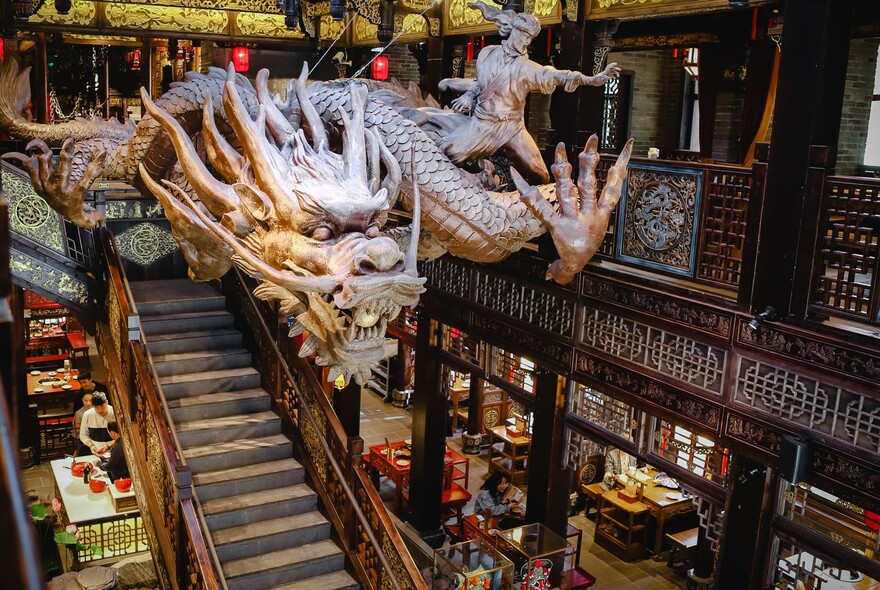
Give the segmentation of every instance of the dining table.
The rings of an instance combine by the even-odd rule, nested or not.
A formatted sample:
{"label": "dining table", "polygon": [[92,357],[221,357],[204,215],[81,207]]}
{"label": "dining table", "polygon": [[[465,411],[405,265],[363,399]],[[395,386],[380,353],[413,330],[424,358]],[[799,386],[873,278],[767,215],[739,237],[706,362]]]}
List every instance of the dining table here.
{"label": "dining table", "polygon": [[[402,440],[369,447],[368,464],[376,477],[383,476],[388,478],[395,484],[395,511],[400,514],[405,496],[405,492],[409,487],[410,467],[411,459],[408,442]],[[466,488],[469,476],[469,458],[447,447],[444,458],[444,492],[453,490],[457,493],[447,493],[449,505],[444,507],[461,510],[461,498],[466,494],[469,501],[470,495]],[[461,480],[463,484],[456,483]],[[389,454],[389,444],[391,450]]]}
{"label": "dining table", "polygon": [[[76,394],[81,388],[78,378],[79,371],[73,369],[67,372],[62,368],[51,371],[30,371],[27,376],[27,382],[28,402],[36,404],[39,410],[44,411],[48,408],[63,406],[74,401]],[[70,380],[65,380],[65,375],[70,375]]]}
{"label": "dining table", "polygon": [[653,543],[649,543],[648,549],[652,551],[655,560],[661,560],[662,545],[665,535],[664,531],[667,521],[675,516],[686,514],[696,511],[697,507],[692,496],[683,494],[681,490],[661,486],[654,482],[654,477],[658,472],[651,469],[648,473],[650,478],[644,486],[641,502],[647,506],[648,512],[656,522]]}

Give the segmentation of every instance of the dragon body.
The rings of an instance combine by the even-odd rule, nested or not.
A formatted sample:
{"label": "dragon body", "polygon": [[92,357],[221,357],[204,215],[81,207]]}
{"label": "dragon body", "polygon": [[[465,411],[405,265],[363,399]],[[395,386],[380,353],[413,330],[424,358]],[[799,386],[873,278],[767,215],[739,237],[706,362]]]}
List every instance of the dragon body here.
{"label": "dragon body", "polygon": [[[388,91],[371,91],[358,80],[306,84],[305,73],[288,87],[285,98],[268,92],[266,71],[258,74],[255,86],[241,75],[212,68],[207,74],[191,73],[154,103],[143,93],[147,113],[137,125],[84,119],[51,126],[32,123],[22,115],[29,93],[26,71],[21,73],[11,59],[0,74],[0,123],[15,135],[33,140],[27,148],[37,154],[7,154],[3,157],[19,161],[29,173],[34,187],[51,206],[82,227],[93,227],[101,217],[84,202],[85,191],[98,176],[123,178],[160,199],[195,280],[222,277],[234,264],[259,280],[255,296],[278,302],[281,312],[296,318],[290,335],[307,334],[300,355],[317,354],[317,364],[328,366],[331,381],[340,375],[364,383],[384,352],[385,327],[403,307],[415,305],[425,283],[415,272],[418,241],[422,239],[421,255],[451,254],[482,262],[499,261],[549,229],[562,258],[552,264],[547,275],[563,282],[570,281],[597,249],[618,198],[629,153],[628,147],[610,172],[602,196],[595,190],[596,142],[591,140],[580,159],[577,185],[561,145],[551,170],[556,182],[533,188],[513,172],[518,191],[498,192],[448,159],[433,137],[404,115],[409,110],[389,104]],[[413,226],[384,231],[388,208],[398,202],[413,214]],[[62,144],[60,163],[53,169],[48,143]]]}

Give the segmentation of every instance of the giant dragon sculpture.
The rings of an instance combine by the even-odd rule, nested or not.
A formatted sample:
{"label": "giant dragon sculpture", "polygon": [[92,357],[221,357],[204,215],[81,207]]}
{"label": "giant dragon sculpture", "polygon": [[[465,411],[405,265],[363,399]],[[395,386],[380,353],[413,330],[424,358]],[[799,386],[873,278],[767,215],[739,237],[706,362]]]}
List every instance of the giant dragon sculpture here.
{"label": "giant dragon sculpture", "polygon": [[[254,84],[231,69],[189,74],[155,102],[142,90],[147,113],[138,124],[83,120],[50,126],[29,122],[22,113],[29,96],[28,74],[8,59],[0,75],[0,124],[16,136],[31,138],[26,154],[10,153],[2,157],[20,162],[36,190],[51,206],[81,227],[90,228],[101,222],[100,213],[83,202],[87,189],[97,177],[122,177],[159,198],[195,280],[219,278],[235,265],[260,281],[254,295],[279,304],[280,313],[295,317],[290,336],[307,333],[299,355],[317,354],[316,364],[328,367],[328,381],[341,376],[365,384],[372,367],[383,357],[385,328],[404,306],[415,306],[425,281],[416,274],[416,259],[450,254],[481,262],[499,261],[549,230],[561,257],[548,269],[548,278],[569,283],[598,249],[618,200],[630,152],[629,143],[609,172],[603,192],[597,196],[595,170],[599,159],[595,135],[580,156],[576,183],[563,144],[557,146],[551,184],[532,186],[513,170],[517,191],[498,191],[485,177],[454,164],[437,130],[438,109],[414,108],[392,92],[354,80],[306,83],[307,71],[289,85],[283,98],[268,91],[268,71],[259,71]],[[547,92],[560,83],[570,90],[581,83],[600,83],[604,80],[540,65],[558,82],[543,85]],[[513,36],[522,15],[476,6],[498,24],[507,41]],[[412,213],[411,227],[386,229],[387,212],[396,203]],[[480,64],[476,80],[447,84],[480,93]],[[48,143],[61,144],[58,166],[53,166]],[[523,143],[508,132],[496,147]],[[542,174],[534,163],[525,173]],[[537,24],[526,21],[526,34]]]}

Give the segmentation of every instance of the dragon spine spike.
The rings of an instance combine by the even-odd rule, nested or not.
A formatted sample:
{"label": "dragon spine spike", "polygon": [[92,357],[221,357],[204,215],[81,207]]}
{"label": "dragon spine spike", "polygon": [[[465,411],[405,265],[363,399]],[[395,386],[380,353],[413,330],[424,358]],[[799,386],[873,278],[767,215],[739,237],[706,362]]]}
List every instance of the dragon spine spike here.
{"label": "dragon spine spike", "polygon": [[314,148],[316,152],[320,153],[328,151],[329,142],[323,122],[307,94],[306,83],[308,75],[308,64],[304,62],[302,71],[296,82],[296,96],[304,117],[312,135]]}
{"label": "dragon spine spike", "polygon": [[[413,277],[418,277],[417,263],[418,241],[419,241],[421,213],[421,203],[420,190],[418,182],[413,182],[413,203],[410,242],[407,249],[404,267],[404,273]],[[415,148],[413,148],[412,153],[411,167],[414,168],[415,164]]]}
{"label": "dragon spine spike", "polygon": [[208,93],[205,102],[205,106],[203,110],[203,124],[202,129],[205,140],[207,154],[212,164],[220,173],[228,183],[233,183],[241,177],[242,169],[242,156],[235,151],[218,130],[216,125],[213,106],[213,100]]}
{"label": "dragon spine spike", "polygon": [[227,80],[224,90],[223,97],[224,108],[230,123],[241,142],[243,152],[253,174],[256,184],[271,200],[280,217],[291,218],[296,214],[299,208],[284,188],[284,182],[276,173],[277,168],[273,165],[274,159],[270,154],[268,143],[264,136],[260,137],[254,124],[247,112],[231,80]]}
{"label": "dragon spine spike", "polygon": [[222,183],[215,179],[198,156],[190,138],[175,118],[169,115],[165,110],[160,108],[151,100],[147,91],[142,88],[141,93],[142,101],[148,113],[161,124],[173,142],[183,169],[186,171],[187,178],[198,196],[215,215],[219,216],[228,211],[234,210],[238,208],[237,198],[229,186]]}
{"label": "dragon spine spike", "polygon": [[355,178],[367,185],[366,153],[364,147],[364,121],[366,97],[366,86],[356,83],[349,86],[349,90],[351,97],[351,106],[352,116],[348,118],[348,113],[343,110],[339,111],[344,125],[344,135],[343,158],[345,165],[346,176]]}
{"label": "dragon spine spike", "polygon": [[280,146],[284,146],[290,143],[293,134],[295,129],[278,108],[271,93],[268,88],[268,83],[269,71],[266,69],[261,69],[258,73],[256,79],[256,88],[259,101],[266,109],[267,115],[267,125],[276,143]]}
{"label": "dragon spine spike", "polygon": [[381,187],[387,189],[388,208],[390,208],[397,202],[402,178],[402,172],[401,165],[386,146],[379,136],[379,132],[374,128],[371,128],[367,131],[377,139],[381,159],[386,168],[386,176],[382,182]]}

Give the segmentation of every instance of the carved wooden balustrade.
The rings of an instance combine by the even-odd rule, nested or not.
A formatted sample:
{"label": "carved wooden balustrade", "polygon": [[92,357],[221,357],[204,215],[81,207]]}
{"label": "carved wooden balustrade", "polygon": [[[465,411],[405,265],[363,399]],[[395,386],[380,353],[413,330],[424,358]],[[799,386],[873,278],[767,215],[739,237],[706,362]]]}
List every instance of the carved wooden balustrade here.
{"label": "carved wooden balustrade", "polygon": [[161,391],[156,388],[140,331],[139,318],[125,277],[112,234],[103,228],[98,231],[106,289],[104,301],[107,318],[99,323],[97,340],[109,379],[112,404],[119,424],[145,531],[163,589],[220,589],[223,582],[219,567],[209,554],[210,538],[193,500],[191,475],[175,437],[172,423]]}
{"label": "carved wooden balustrade", "polygon": [[[666,274],[736,293],[743,275],[743,252],[747,248],[749,208],[756,205],[761,196],[753,191],[754,179],[763,173],[764,167],[760,162],[753,168],[725,165],[632,158],[629,165],[626,190],[610,224],[597,258]],[[601,189],[608,170],[615,160],[613,156],[603,156],[597,170],[597,177]]]}
{"label": "carved wooden balustrade", "polygon": [[224,291],[227,295],[228,306],[243,318],[246,335],[251,341],[257,370],[261,373],[264,388],[272,394],[276,407],[299,450],[299,454],[322,501],[361,583],[371,590],[393,588],[397,590],[426,590],[427,586],[366,472],[359,467],[363,450],[363,441],[358,437],[348,437],[324,392],[320,380],[307,361],[297,356],[298,349],[293,340],[286,335],[286,324],[279,324],[277,314],[264,302],[256,301],[242,275],[237,270],[224,277]]}

